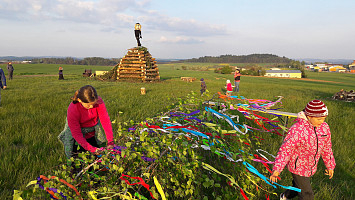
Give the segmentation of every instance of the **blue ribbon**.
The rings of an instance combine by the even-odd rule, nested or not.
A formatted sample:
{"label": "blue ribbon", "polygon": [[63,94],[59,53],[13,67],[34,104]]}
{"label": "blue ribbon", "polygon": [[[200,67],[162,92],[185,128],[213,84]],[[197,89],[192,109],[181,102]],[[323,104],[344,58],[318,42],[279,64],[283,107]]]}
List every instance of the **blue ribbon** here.
{"label": "blue ribbon", "polygon": [[289,190],[293,190],[297,192],[301,192],[301,189],[295,187],[289,186],[284,186],[277,183],[273,183],[276,184],[274,185],[267,180],[269,180],[269,179],[260,173],[259,173],[257,169],[255,168],[250,164],[245,161],[243,161],[243,163],[247,168],[249,171],[255,174],[265,181],[268,184],[275,188],[277,187],[275,185],[277,185],[284,188]]}

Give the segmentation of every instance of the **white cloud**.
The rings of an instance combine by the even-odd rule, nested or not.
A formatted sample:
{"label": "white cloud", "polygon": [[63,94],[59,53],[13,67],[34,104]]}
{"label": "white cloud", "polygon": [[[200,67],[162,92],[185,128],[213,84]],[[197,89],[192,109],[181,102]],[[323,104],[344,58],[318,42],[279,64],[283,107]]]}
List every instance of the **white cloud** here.
{"label": "white cloud", "polygon": [[162,30],[167,31],[174,32],[181,35],[190,36],[200,36],[204,37],[206,36],[223,35],[227,35],[226,25],[218,25],[199,22],[193,19],[187,20],[175,17],[171,17],[164,15],[158,13],[154,11],[149,11],[142,20],[144,23],[148,24],[149,28],[157,30]]}
{"label": "white cloud", "polygon": [[159,40],[160,43],[166,43],[183,44],[193,44],[204,43],[204,41],[188,37],[184,37],[178,36],[174,38],[170,38],[168,39],[167,37],[163,36],[161,36]]}
{"label": "white cloud", "polygon": [[105,26],[107,27],[101,30],[114,30],[118,27],[123,27],[132,28],[134,23],[139,22],[144,26],[151,30],[162,31],[167,31],[185,36],[200,36],[227,35],[226,26],[199,22],[193,19],[185,20],[180,18],[163,15],[156,11],[149,9],[150,0],[91,0],[53,0],[49,1],[43,0],[0,0],[4,2],[0,8],[0,17],[3,15],[6,20],[27,20],[32,22],[45,20],[54,21],[62,21],[76,23],[86,23]]}

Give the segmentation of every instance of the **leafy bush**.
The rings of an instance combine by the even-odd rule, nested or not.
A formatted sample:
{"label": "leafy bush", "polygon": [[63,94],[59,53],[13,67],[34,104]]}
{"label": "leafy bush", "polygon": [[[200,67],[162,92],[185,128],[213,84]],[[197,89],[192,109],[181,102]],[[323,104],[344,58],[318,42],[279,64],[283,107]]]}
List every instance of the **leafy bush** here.
{"label": "leafy bush", "polygon": [[224,74],[231,74],[232,72],[232,68],[228,65],[224,66],[221,70],[221,73]]}
{"label": "leafy bush", "polygon": [[225,65],[225,66],[221,68],[217,68],[213,71],[216,73],[227,74],[231,74],[233,70],[229,65]]}

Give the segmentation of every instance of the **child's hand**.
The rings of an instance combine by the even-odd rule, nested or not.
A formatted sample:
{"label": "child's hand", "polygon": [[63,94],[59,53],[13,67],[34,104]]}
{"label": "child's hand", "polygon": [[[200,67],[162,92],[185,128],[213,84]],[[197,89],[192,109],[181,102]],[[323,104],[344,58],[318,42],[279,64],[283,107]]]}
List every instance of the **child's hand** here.
{"label": "child's hand", "polygon": [[99,155],[105,150],[102,148],[97,148],[95,152],[94,151],[94,155]]}
{"label": "child's hand", "polygon": [[329,179],[332,179],[334,172],[334,170],[330,170],[326,169],[325,171],[325,175],[329,175],[330,176]]}
{"label": "child's hand", "polygon": [[270,176],[270,180],[273,182],[277,182],[277,179],[281,179],[278,177],[280,173],[278,171],[274,171],[272,175]]}

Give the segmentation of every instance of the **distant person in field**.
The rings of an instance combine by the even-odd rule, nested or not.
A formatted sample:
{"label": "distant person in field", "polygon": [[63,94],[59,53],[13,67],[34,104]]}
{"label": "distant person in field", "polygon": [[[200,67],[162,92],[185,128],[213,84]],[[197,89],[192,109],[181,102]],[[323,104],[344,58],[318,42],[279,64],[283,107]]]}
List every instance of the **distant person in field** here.
{"label": "distant person in field", "polygon": [[269,179],[273,182],[277,182],[277,178],[287,164],[288,170],[292,173],[293,179],[293,186],[301,189],[301,193],[291,190],[287,190],[281,194],[280,199],[284,200],[293,198],[297,196],[302,200],[314,200],[314,195],[311,186],[310,177],[316,172],[319,159],[321,156],[327,169],[325,174],[330,176],[329,180],[333,177],[335,165],[336,165],[332,150],[331,137],[331,133],[328,125],[325,121],[325,119],[328,115],[328,109],[321,100],[313,100],[308,103],[303,111],[298,114],[297,122],[291,127],[284,140],[284,141],[279,150],[273,166],[273,172]]}
{"label": "distant person in field", "polygon": [[6,89],[7,85],[6,87],[6,78],[3,70],[2,69],[1,67],[0,69],[0,88],[1,86],[0,91],[0,107],[1,105],[1,89]]}
{"label": "distant person in field", "polygon": [[[58,137],[58,139],[63,142],[65,151],[67,158],[76,157],[79,152],[88,151],[96,155],[101,153],[100,147],[105,143],[107,144],[107,149],[112,149],[114,146],[113,134],[111,121],[106,109],[105,104],[101,97],[97,95],[95,88],[90,85],[82,86],[78,91],[76,91],[67,111],[67,120],[64,129]],[[104,130],[100,127],[101,124]]]}
{"label": "distant person in field", "polygon": [[63,68],[61,67],[59,67],[59,80],[64,80],[63,72]]}
{"label": "distant person in field", "polygon": [[233,88],[231,83],[230,80],[227,80],[226,83],[226,90],[227,88],[226,94],[227,96],[231,96],[232,91],[233,93]]}
{"label": "distant person in field", "polygon": [[239,92],[239,90],[240,76],[241,76],[239,68],[238,70],[237,68],[234,74],[234,81],[235,85],[234,92]]}
{"label": "distant person in field", "polygon": [[203,93],[206,92],[207,87],[205,82],[203,78],[200,79],[201,85],[201,90],[200,88],[201,96],[203,96]]}
{"label": "distant person in field", "polygon": [[135,33],[135,37],[137,41],[137,45],[140,47],[141,46],[140,39],[142,38],[141,31],[141,27],[140,23],[136,23],[135,26],[135,31],[134,31]]}
{"label": "distant person in field", "polygon": [[7,65],[8,74],[9,80],[12,80],[13,78],[13,74],[14,68],[11,62],[10,61]]}

